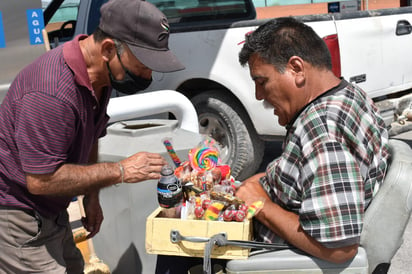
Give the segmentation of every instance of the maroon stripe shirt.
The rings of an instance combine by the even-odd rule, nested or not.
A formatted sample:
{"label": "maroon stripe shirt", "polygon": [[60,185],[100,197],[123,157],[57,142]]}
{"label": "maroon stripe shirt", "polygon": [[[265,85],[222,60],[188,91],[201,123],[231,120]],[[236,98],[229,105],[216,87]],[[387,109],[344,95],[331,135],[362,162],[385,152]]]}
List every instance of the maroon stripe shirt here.
{"label": "maroon stripe shirt", "polygon": [[83,164],[87,163],[91,149],[96,140],[105,134],[105,130],[108,120],[106,109],[110,96],[109,90],[104,91],[101,104],[97,101],[88,76],[84,59],[79,46],[79,41],[87,36],[80,35],[73,40],[43,55],[21,71],[12,84],[0,108],[0,205],[35,210],[45,216],[52,216],[65,209],[73,197],[55,197],[29,194],[26,186],[25,173],[40,174],[52,173],[60,166],[66,163]]}

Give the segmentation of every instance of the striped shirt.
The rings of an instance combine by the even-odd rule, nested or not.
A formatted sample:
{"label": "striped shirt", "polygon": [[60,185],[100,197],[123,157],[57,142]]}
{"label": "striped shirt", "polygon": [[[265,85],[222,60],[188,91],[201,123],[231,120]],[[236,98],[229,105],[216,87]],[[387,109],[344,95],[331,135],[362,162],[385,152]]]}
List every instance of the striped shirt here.
{"label": "striped shirt", "polygon": [[[290,124],[283,146],[283,152],[280,157],[276,159],[268,165],[265,176],[261,178],[261,183],[268,193],[272,200],[283,208],[299,215],[300,225],[306,233],[327,247],[340,247],[359,243],[362,229],[364,212],[383,180],[387,169],[389,155],[388,144],[388,137],[385,125],[371,99],[359,88],[342,80],[339,85],[316,99],[305,107]],[[280,243],[284,241],[257,221],[255,227],[258,240],[266,242]]]}
{"label": "striped shirt", "polygon": [[85,62],[79,46],[79,40],[87,37],[82,35],[63,45],[46,53],[22,70],[13,82],[0,108],[0,205],[37,211],[44,216],[53,216],[66,209],[73,197],[34,195],[28,192],[25,177],[25,173],[38,174],[45,174],[52,173],[65,163],[86,164],[93,145],[97,139],[105,134],[105,130],[108,120],[106,109],[110,94],[108,90],[104,92],[99,105],[88,76]]}

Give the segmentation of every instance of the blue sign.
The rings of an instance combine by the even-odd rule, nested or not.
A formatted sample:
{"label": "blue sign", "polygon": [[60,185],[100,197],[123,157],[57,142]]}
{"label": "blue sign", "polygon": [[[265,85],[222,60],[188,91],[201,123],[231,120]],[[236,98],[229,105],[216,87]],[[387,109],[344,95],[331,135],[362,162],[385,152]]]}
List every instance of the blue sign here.
{"label": "blue sign", "polygon": [[30,39],[30,44],[34,45],[37,44],[42,44],[44,43],[42,33],[43,28],[44,30],[44,24],[43,13],[42,9],[28,9],[26,12],[27,18],[29,35]]}
{"label": "blue sign", "polygon": [[340,11],[340,3],[338,2],[331,2],[329,3],[328,4],[328,13],[339,13]]}
{"label": "blue sign", "polygon": [[5,38],[3,23],[2,14],[0,10],[0,48],[4,48],[6,47]]}

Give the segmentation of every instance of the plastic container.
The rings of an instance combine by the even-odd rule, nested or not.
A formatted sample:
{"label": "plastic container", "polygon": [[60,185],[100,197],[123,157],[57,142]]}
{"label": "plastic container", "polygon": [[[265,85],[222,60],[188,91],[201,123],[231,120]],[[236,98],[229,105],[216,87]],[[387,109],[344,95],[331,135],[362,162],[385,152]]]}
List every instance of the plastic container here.
{"label": "plastic container", "polygon": [[[146,219],[153,211],[159,207],[157,196],[157,186],[158,180],[151,180],[133,184],[123,184],[102,189],[100,193],[100,202],[103,210],[104,218],[100,231],[93,239],[94,247],[99,258],[109,265],[111,270],[116,270],[116,273],[135,273],[150,274],[155,273],[156,255],[148,254],[145,248]],[[188,151],[201,141],[201,135],[190,131],[179,128],[177,120],[147,119],[149,120],[134,120],[115,123],[107,128],[107,135],[99,141],[99,161],[116,162],[137,152],[144,151],[160,153],[173,168],[174,164],[163,143],[163,139],[167,137],[173,141],[173,146],[177,154],[182,161],[188,160]]]}

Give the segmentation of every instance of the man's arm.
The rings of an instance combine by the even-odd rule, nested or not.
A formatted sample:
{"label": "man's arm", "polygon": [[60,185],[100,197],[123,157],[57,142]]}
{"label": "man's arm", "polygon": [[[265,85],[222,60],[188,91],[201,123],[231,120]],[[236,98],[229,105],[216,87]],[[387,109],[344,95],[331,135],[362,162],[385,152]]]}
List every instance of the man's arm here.
{"label": "man's arm", "polygon": [[339,248],[327,248],[318,242],[313,238],[304,232],[299,223],[299,216],[292,212],[285,210],[277,204],[273,203],[259,182],[259,178],[263,176],[265,173],[260,173],[244,181],[237,191],[236,196],[244,200],[248,205],[255,201],[264,199],[264,207],[259,211],[255,217],[256,218],[280,237],[296,247],[318,258],[335,263],[342,263],[352,258],[357,254],[358,244],[348,246]]}
{"label": "man's arm", "polygon": [[[84,215],[81,219],[82,223],[86,230],[90,232],[87,236],[87,238],[91,238],[99,232],[102,223],[104,218],[102,209],[100,204],[99,197],[99,190],[95,190],[97,191],[92,191],[88,194],[83,197],[83,201],[79,204],[84,207]],[[89,159],[89,164],[93,164],[97,163],[98,155],[98,142],[96,142],[93,147]]]}
{"label": "man's arm", "polygon": [[120,164],[123,168],[123,183],[134,183],[154,179],[159,179],[161,167],[167,163],[160,154],[144,152],[139,152],[117,163],[99,163],[87,165],[64,164],[58,168],[55,172],[48,174],[26,174],[26,178],[28,190],[33,194],[40,195],[63,195],[67,196],[86,195],[105,187],[122,182],[122,174]]}

